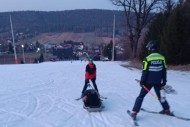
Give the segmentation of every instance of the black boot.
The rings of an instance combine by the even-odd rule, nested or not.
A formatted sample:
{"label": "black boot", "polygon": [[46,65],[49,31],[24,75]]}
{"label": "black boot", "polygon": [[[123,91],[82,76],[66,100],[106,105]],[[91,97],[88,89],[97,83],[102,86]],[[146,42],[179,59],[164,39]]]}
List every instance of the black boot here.
{"label": "black boot", "polygon": [[135,120],[136,120],[137,112],[132,112],[131,115],[132,119]]}
{"label": "black boot", "polygon": [[163,114],[172,116],[175,115],[171,112],[170,111],[168,108],[167,110],[163,110],[158,113]]}

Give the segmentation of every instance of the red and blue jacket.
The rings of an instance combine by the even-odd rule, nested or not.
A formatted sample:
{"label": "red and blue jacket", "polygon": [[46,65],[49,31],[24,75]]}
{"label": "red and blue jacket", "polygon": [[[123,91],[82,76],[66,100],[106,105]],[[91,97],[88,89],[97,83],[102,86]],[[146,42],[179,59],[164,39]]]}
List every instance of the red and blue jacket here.
{"label": "red and blue jacket", "polygon": [[97,79],[96,78],[96,67],[94,63],[91,63],[87,64],[85,72],[85,80]]}

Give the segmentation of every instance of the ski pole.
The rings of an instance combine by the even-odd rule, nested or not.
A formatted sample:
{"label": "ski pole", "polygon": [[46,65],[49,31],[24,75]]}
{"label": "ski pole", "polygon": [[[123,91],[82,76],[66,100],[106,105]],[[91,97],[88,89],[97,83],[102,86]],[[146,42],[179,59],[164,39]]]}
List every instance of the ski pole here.
{"label": "ski pole", "polygon": [[[158,100],[157,96],[154,95],[146,86],[142,85],[141,85],[144,89],[154,97],[154,99]],[[135,79],[139,84],[140,82],[140,80],[136,79]]]}

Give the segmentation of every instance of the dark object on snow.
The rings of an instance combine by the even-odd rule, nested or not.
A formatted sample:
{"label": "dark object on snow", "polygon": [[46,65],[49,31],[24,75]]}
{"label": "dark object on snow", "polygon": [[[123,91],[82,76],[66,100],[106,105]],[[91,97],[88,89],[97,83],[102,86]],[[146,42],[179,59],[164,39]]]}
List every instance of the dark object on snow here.
{"label": "dark object on snow", "polygon": [[102,103],[100,97],[98,93],[95,89],[90,89],[86,90],[82,96],[82,99],[84,103],[83,107],[85,107],[83,108],[90,112],[94,112],[101,111],[103,107],[102,108]]}

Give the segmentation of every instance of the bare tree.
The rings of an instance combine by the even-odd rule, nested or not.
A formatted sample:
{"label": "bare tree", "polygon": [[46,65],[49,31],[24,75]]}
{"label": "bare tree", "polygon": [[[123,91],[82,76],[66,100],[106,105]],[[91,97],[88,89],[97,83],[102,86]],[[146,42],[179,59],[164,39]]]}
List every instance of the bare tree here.
{"label": "bare tree", "polygon": [[125,13],[128,33],[128,37],[130,42],[132,53],[132,58],[136,58],[137,56],[137,48],[139,40],[140,39],[143,28],[149,23],[154,16],[154,13],[163,10],[160,8],[162,8],[165,2],[167,2],[167,0],[110,0],[114,5],[119,6],[123,8]]}

